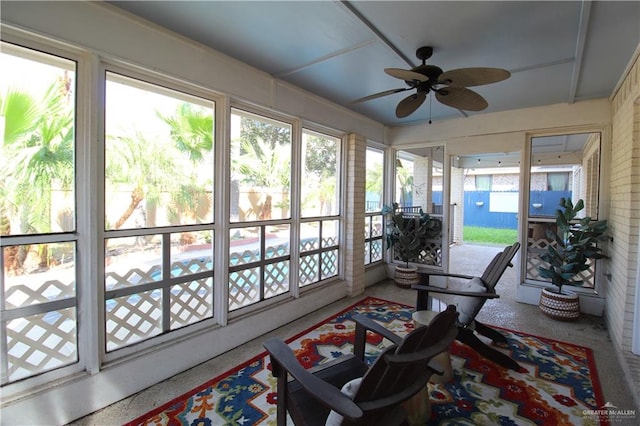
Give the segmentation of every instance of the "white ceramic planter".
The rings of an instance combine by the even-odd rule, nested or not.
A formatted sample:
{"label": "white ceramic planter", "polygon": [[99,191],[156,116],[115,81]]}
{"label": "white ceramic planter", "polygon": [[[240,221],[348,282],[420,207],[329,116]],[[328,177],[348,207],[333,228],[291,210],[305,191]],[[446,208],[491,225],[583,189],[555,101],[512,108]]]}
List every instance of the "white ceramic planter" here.
{"label": "white ceramic planter", "polygon": [[554,319],[564,321],[573,321],[580,317],[580,307],[578,294],[572,293],[557,293],[544,288],[540,294],[539,309],[547,316]]}
{"label": "white ceramic planter", "polygon": [[418,268],[414,266],[407,267],[396,265],[395,276],[394,280],[395,280],[396,285],[402,288],[411,288],[412,285],[419,284],[420,280],[419,276],[417,272]]}

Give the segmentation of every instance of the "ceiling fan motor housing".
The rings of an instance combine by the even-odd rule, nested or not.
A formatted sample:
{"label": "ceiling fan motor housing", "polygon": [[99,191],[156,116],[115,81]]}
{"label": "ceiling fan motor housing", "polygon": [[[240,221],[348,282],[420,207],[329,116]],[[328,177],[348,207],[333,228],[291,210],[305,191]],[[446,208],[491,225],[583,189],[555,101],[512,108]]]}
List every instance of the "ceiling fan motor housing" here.
{"label": "ceiling fan motor housing", "polygon": [[[428,77],[428,80],[424,82],[420,82],[416,85],[413,85],[420,90],[424,90],[428,91],[430,89],[435,85],[439,83],[438,81],[439,77],[443,72],[442,68],[432,65],[428,65],[422,64],[412,69],[412,71],[419,73]],[[406,83],[411,86],[410,82]]]}
{"label": "ceiling fan motor housing", "polygon": [[433,52],[433,48],[430,46],[425,46],[418,48],[416,51],[416,57],[422,61],[423,61],[423,63],[432,56]]}
{"label": "ceiling fan motor housing", "polygon": [[361,98],[353,102],[361,102],[409,90],[416,90],[416,92],[400,101],[396,108],[396,116],[402,118],[411,114],[421,106],[430,92],[434,92],[436,100],[443,104],[460,110],[475,111],[481,111],[488,107],[487,101],[479,94],[467,87],[490,84],[504,80],[510,77],[510,72],[505,69],[481,67],[456,69],[445,72],[439,67],[426,64],[426,60],[430,58],[433,52],[433,48],[429,46],[424,46],[417,49],[416,55],[423,63],[409,70],[397,68],[385,68],[384,72],[393,77],[403,80],[408,87],[388,90]]}

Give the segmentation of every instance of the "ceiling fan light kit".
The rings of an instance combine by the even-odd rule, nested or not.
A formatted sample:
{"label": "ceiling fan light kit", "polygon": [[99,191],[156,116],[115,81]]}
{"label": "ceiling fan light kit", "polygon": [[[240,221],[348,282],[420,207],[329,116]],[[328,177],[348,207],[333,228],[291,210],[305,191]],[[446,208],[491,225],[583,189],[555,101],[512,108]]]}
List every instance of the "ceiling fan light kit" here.
{"label": "ceiling fan light kit", "polygon": [[396,117],[401,118],[407,117],[418,109],[424,102],[427,96],[431,92],[435,93],[436,99],[443,104],[457,109],[471,111],[482,111],[488,107],[488,102],[479,94],[468,87],[490,84],[504,80],[510,77],[510,72],[500,68],[473,67],[456,69],[444,72],[441,68],[434,65],[427,65],[426,60],[430,58],[434,49],[428,45],[417,49],[416,56],[423,63],[409,70],[397,68],[385,68],[385,73],[395,78],[403,80],[408,87],[388,90],[357,99],[352,104],[362,102],[408,90],[416,90],[416,92],[400,101],[396,109]]}

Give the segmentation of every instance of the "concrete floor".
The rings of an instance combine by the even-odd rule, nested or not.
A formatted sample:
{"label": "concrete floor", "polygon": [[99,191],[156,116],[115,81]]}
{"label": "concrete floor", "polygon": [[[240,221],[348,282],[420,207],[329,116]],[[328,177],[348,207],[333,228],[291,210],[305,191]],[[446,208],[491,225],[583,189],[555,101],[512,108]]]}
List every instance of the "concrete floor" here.
{"label": "concrete floor", "polygon": [[[593,348],[598,373],[605,401],[611,403],[622,410],[637,410],[637,418],[611,422],[617,425],[640,425],[640,413],[633,396],[637,391],[635,387],[631,390],[624,375],[630,375],[627,365],[622,366],[609,338],[603,319],[598,317],[584,316],[577,321],[568,323],[551,320],[543,316],[536,306],[522,304],[515,301],[516,271],[511,267],[503,276],[496,288],[501,297],[487,302],[477,318],[482,322]],[[178,396],[237,365],[240,361],[249,359],[263,351],[262,342],[273,335],[283,338],[292,336],[361,299],[362,295],[355,298],[343,299],[290,324],[172,378],[72,423],[74,425],[116,425],[125,423]],[[451,256],[451,272],[479,275],[499,248],[463,245],[453,248]],[[411,290],[398,289],[390,280],[366,289],[366,295],[409,304],[415,304],[415,293]],[[460,268],[453,265],[465,265]]]}

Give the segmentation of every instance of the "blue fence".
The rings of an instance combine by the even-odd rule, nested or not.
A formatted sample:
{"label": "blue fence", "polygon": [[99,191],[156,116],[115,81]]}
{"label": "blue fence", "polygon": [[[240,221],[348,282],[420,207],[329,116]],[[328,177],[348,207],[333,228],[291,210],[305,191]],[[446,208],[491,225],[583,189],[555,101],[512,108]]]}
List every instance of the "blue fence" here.
{"label": "blue fence", "polygon": [[[492,228],[498,228],[517,229],[518,216],[517,212],[518,204],[518,192],[493,192],[493,197],[491,191],[464,191],[464,225]],[[530,195],[529,215],[554,217],[561,198],[571,198],[571,191],[532,191]],[[433,193],[433,202],[440,205],[442,198],[441,191]],[[494,205],[491,204],[493,199]]]}
{"label": "blue fence", "polygon": [[532,191],[530,194],[529,216],[546,216],[555,217],[555,211],[560,208],[559,203],[561,198],[572,198],[572,191]]}
{"label": "blue fence", "polygon": [[[492,228],[500,228],[517,229],[517,200],[514,206],[508,206],[511,208],[492,206],[491,191],[465,191],[464,198],[464,226],[474,226]],[[515,193],[509,193],[510,195]]]}

